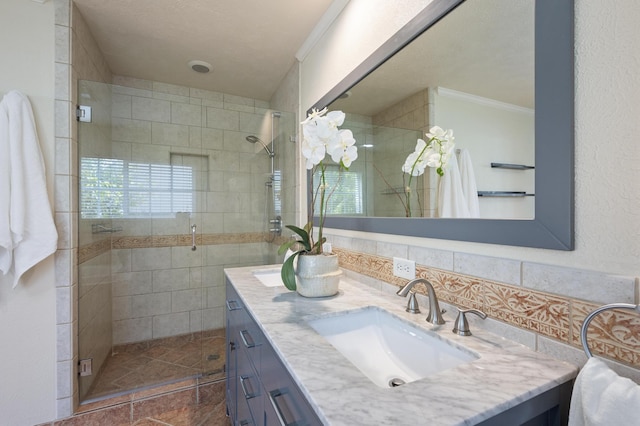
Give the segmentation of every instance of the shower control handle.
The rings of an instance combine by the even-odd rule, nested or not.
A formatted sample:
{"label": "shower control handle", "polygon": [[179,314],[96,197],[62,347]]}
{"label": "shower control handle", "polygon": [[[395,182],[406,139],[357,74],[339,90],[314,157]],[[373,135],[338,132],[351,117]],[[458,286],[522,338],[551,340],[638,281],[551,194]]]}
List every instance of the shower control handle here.
{"label": "shower control handle", "polygon": [[194,224],[192,225],[191,226],[192,242],[192,246],[191,250],[194,251],[196,250],[196,225]]}

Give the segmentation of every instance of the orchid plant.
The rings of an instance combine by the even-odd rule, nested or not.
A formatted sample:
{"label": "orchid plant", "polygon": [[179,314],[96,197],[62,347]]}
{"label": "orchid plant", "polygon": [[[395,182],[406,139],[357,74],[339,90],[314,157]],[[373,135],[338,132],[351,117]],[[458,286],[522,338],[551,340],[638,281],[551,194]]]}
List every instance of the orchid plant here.
{"label": "orchid plant", "polygon": [[413,177],[422,175],[427,167],[435,168],[438,175],[443,177],[445,168],[454,150],[455,144],[452,129],[444,130],[438,126],[433,126],[426,135],[428,141],[426,142],[422,139],[418,139],[415,149],[406,159],[402,167],[403,173],[409,174],[408,184],[405,188],[405,209],[407,217],[411,217],[411,183]]}
{"label": "orchid plant", "polygon": [[[342,111],[329,111],[325,108],[319,111],[314,109],[302,123],[303,139],[301,145],[301,152],[306,161],[306,170],[313,170],[312,176],[319,170],[320,181],[316,187],[310,184],[311,208],[308,214],[308,223],[302,228],[291,225],[285,226],[298,235],[299,239],[291,240],[281,245],[278,253],[282,254],[287,250],[295,246],[296,251],[284,261],[281,272],[281,277],[286,287],[290,290],[296,290],[294,263],[295,258],[301,254],[323,254],[323,245],[326,240],[323,236],[323,230],[329,198],[335,188],[329,188],[325,179],[325,171],[327,166],[325,159],[327,153],[333,162],[338,164],[340,170],[347,170],[358,155],[352,130],[338,128],[344,123],[345,115]],[[313,234],[313,217],[317,201],[319,201],[319,224],[316,240]]]}

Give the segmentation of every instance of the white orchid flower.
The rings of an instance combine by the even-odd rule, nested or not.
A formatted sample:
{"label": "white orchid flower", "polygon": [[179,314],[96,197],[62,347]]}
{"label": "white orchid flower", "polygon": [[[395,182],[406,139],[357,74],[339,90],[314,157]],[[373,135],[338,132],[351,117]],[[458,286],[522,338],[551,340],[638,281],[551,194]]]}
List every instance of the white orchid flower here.
{"label": "white orchid flower", "polygon": [[327,146],[327,151],[335,163],[341,164],[347,169],[353,161],[357,158],[357,147],[355,147],[355,140],[351,131],[352,130],[344,129],[338,132],[335,139],[332,140],[330,145]]}
{"label": "white orchid flower", "polygon": [[320,110],[320,111],[314,108],[310,114],[309,113],[308,117],[300,124],[304,126],[304,125],[321,117],[326,113],[328,109],[325,107],[324,109]]}
{"label": "white orchid flower", "polygon": [[452,129],[444,130],[438,126],[433,126],[426,135],[428,139],[428,142],[418,138],[415,151],[408,156],[402,168],[403,172],[415,177],[423,174],[427,166],[436,168],[438,174],[442,176],[448,162],[452,155],[455,144]]}

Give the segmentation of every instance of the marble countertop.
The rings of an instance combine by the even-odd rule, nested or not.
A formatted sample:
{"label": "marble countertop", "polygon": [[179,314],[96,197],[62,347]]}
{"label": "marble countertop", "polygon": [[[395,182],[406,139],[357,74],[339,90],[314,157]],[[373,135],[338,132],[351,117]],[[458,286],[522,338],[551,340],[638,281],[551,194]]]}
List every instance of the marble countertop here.
{"label": "marble countertop", "polygon": [[[456,312],[444,314],[446,324],[437,327],[425,321],[426,309],[420,314],[409,314],[404,311],[407,300],[392,293],[386,293],[343,276],[338,295],[329,298],[309,299],[287,290],[284,286],[266,287],[251,272],[269,266],[225,269],[225,273],[246,306],[323,422],[332,425],[469,425],[476,424],[572,379],[577,375],[577,367],[533,351],[522,345],[493,334],[472,328],[473,336],[464,337],[451,333]],[[382,388],[375,385],[305,322],[322,315],[357,309],[368,306],[376,306],[435,334],[440,338],[466,348],[480,356],[477,360],[395,388]]]}

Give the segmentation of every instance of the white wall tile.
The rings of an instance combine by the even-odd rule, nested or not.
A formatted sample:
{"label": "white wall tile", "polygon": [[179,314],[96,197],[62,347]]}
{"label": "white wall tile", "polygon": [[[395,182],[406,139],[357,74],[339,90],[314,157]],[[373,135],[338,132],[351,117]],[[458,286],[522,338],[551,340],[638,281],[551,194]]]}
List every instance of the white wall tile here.
{"label": "white wall tile", "polygon": [[529,288],[558,294],[560,288],[563,294],[576,298],[583,299],[602,304],[613,303],[635,303],[635,278],[612,275],[564,267],[524,262],[523,267],[523,285]]}
{"label": "white wall tile", "polygon": [[131,119],[132,117],[132,97],[133,96],[115,93],[112,96],[112,117]]}
{"label": "white wall tile", "polygon": [[396,257],[406,259],[408,258],[408,249],[407,245],[380,242],[376,242],[376,254],[379,256],[387,257],[391,258]]}
{"label": "white wall tile", "polygon": [[156,145],[183,146],[189,146],[189,127],[184,125],[153,122],[152,125],[152,143]]}
{"label": "white wall tile", "polygon": [[150,144],[151,142],[151,122],[139,120],[131,120],[122,118],[114,117],[112,121],[112,137],[114,141],[132,142]]}
{"label": "white wall tile", "polygon": [[180,312],[197,310],[202,308],[202,289],[189,289],[191,290],[174,291],[172,294],[172,312]]}
{"label": "white wall tile", "polygon": [[180,312],[171,314],[155,316],[153,319],[153,338],[155,339],[164,337],[185,334],[190,332],[190,319],[189,312]]}
{"label": "white wall tile", "polygon": [[156,293],[141,295],[137,295],[131,296],[132,306],[132,313],[136,318],[153,316],[171,313],[171,292],[165,292],[163,293]]}
{"label": "white wall tile", "polygon": [[415,261],[417,264],[425,266],[432,267],[449,271],[453,271],[453,259],[454,257],[453,252],[449,251],[411,246],[409,246],[408,253],[408,258]]}
{"label": "white wall tile", "polygon": [[217,108],[207,107],[207,127],[212,128],[227,130],[239,130],[239,117],[238,112],[221,109]]}
{"label": "white wall tile", "polygon": [[114,297],[149,293],[153,292],[152,275],[152,271],[141,271],[137,272],[113,273],[112,277],[113,281],[112,293]]}
{"label": "white wall tile", "polygon": [[171,251],[169,247],[164,248],[147,248],[131,249],[131,271],[157,270],[162,269],[167,269],[171,267]]}
{"label": "white wall tile", "polygon": [[202,126],[202,107],[198,105],[194,105],[174,102],[172,102],[171,107],[171,122],[173,123],[186,125],[191,126]]}
{"label": "white wall tile", "polygon": [[215,308],[205,309],[202,311],[203,317],[203,329],[206,330],[217,329],[225,327],[225,308],[221,307],[219,308]]}
{"label": "white wall tile", "polygon": [[137,120],[141,120],[161,122],[169,123],[171,120],[171,104],[169,101],[139,97],[132,97],[132,119]]}
{"label": "white wall tile", "polygon": [[132,260],[131,249],[112,249],[111,252],[111,267],[112,273],[131,272],[131,262]]}
{"label": "white wall tile", "polygon": [[114,297],[112,300],[112,317],[113,321],[116,321],[128,319],[135,317],[132,311],[132,296],[125,296],[123,297]]}
{"label": "white wall tile", "polygon": [[162,292],[181,290],[189,289],[190,273],[189,268],[174,268],[176,269],[157,270],[153,271],[153,291],[157,293]]}
{"label": "white wall tile", "polygon": [[460,273],[515,285],[521,285],[521,263],[518,261],[500,258],[461,253],[454,253],[454,271]]}
{"label": "white wall tile", "polygon": [[152,317],[147,317],[143,318],[138,318],[119,321],[114,321],[113,340],[114,345],[135,342],[139,342],[153,339],[152,329],[153,319]]}

